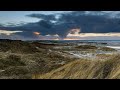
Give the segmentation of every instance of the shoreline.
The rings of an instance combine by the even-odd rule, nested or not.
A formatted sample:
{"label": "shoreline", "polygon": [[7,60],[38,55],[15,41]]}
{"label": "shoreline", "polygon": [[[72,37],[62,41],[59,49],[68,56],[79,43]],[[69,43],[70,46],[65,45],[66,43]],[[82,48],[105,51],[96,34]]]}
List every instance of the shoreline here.
{"label": "shoreline", "polygon": [[120,46],[105,46],[111,48],[118,50],[120,50]]}

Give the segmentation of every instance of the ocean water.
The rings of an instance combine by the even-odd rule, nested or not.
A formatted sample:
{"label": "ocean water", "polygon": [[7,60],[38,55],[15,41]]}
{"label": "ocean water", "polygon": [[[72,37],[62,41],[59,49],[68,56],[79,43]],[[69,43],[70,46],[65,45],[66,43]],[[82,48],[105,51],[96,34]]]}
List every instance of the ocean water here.
{"label": "ocean water", "polygon": [[106,44],[108,46],[120,46],[120,40],[55,40],[57,41],[53,40],[41,40],[38,42],[51,43],[61,43],[59,44],[66,43],[75,43],[73,44],[82,43],[91,43],[104,44],[105,45]]}

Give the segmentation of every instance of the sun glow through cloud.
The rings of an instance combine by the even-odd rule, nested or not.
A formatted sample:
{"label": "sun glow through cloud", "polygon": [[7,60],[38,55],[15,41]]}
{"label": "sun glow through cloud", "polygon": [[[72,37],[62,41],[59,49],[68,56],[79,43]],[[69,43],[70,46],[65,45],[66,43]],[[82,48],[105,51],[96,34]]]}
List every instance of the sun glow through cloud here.
{"label": "sun glow through cloud", "polygon": [[40,35],[40,32],[33,32],[34,35]]}
{"label": "sun glow through cloud", "polygon": [[14,31],[4,30],[0,30],[0,36],[2,34],[9,35],[14,34],[20,32],[24,32],[22,31]]}

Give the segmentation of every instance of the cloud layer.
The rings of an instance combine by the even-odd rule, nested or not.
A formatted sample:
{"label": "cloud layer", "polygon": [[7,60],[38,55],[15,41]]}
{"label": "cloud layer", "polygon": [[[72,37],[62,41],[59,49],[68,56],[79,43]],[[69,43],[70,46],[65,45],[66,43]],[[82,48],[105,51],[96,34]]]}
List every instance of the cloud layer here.
{"label": "cloud layer", "polygon": [[[103,36],[106,37],[110,33],[118,33],[120,32],[120,20],[119,15],[120,13],[115,13],[114,17],[111,16],[113,16],[111,12],[93,11],[76,11],[72,12],[65,13],[53,14],[48,15],[42,14],[34,14],[27,15],[27,17],[36,18],[40,19],[39,20],[38,22],[24,24],[24,23],[20,25],[6,26],[0,25],[0,29],[2,30],[17,31],[22,31],[21,33],[17,33],[17,35],[18,35],[25,38],[31,38],[35,39],[44,38],[48,38],[48,36],[45,36],[49,34],[49,35],[51,38],[54,37],[54,39],[56,38],[52,35],[56,35],[56,33],[59,37],[60,38],[67,38],[68,34],[72,33],[76,33],[74,34],[75,38],[77,34],[81,36],[82,37],[89,37],[94,36],[99,37]],[[39,37],[36,37],[34,32],[38,32],[40,33]],[[75,29],[80,29],[80,31],[74,32],[74,30]],[[100,34],[92,34],[94,33],[102,33]],[[112,37],[116,37],[116,35],[116,34],[112,36]],[[86,34],[86,33],[90,33],[91,34]],[[117,37],[119,37],[119,33],[118,35]],[[106,34],[104,33],[108,33]]]}

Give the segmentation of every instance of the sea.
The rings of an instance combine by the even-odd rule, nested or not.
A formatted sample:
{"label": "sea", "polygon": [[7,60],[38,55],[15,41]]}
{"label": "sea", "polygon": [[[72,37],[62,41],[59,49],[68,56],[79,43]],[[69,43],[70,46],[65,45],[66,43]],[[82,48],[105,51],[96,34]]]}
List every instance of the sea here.
{"label": "sea", "polygon": [[45,43],[54,44],[52,43],[59,44],[83,44],[81,43],[91,44],[104,45],[104,46],[116,49],[119,49],[120,51],[120,40],[36,40],[41,43]]}
{"label": "sea", "polygon": [[120,40],[37,40],[35,41],[46,43],[103,43],[104,44],[116,46],[116,45],[120,46]]}

